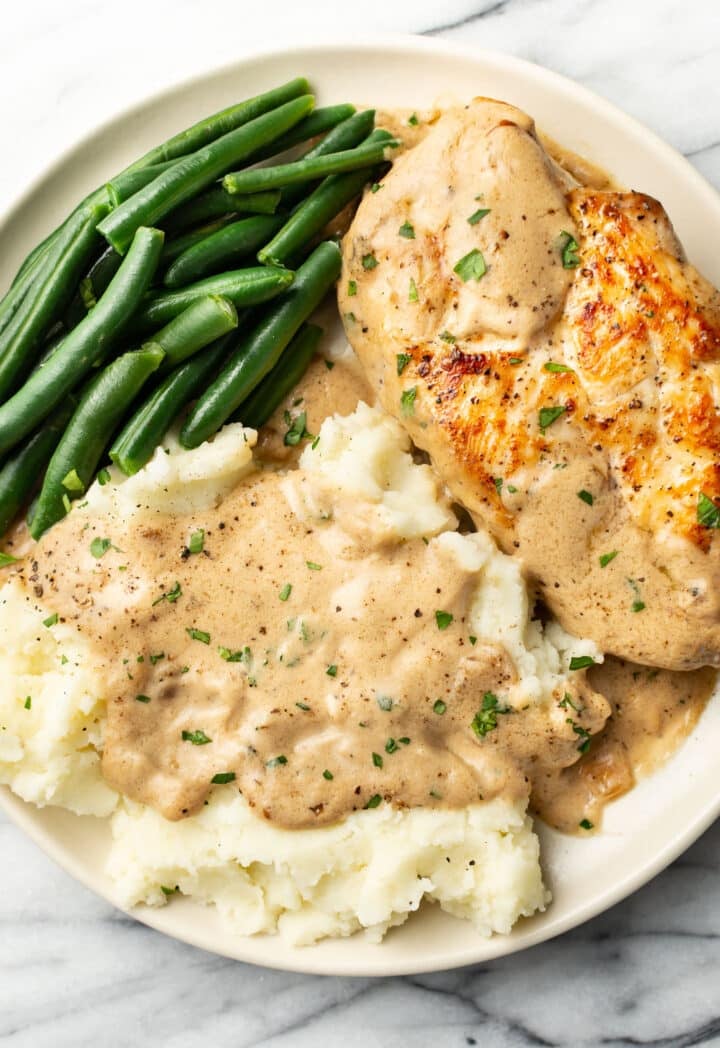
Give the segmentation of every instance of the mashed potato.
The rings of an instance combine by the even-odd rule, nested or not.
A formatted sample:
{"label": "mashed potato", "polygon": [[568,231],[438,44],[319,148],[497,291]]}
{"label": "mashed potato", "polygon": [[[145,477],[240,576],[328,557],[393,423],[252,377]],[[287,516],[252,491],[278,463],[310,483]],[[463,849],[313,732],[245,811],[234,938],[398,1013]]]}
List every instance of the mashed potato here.
{"label": "mashed potato", "polygon": [[[549,896],[542,883],[538,844],[523,806],[499,799],[460,810],[378,808],[354,813],[338,825],[289,832],[256,817],[238,791],[217,786],[201,813],[176,823],[117,795],[104,783],[100,771],[105,698],[90,655],[73,631],[44,619],[27,601],[19,584],[10,580],[0,592],[0,780],[34,805],[58,804],[77,813],[111,817],[113,842],[106,866],[126,905],[163,905],[175,889],[218,908],[225,921],[240,934],[278,931],[296,944],[366,929],[375,938],[405,919],[427,897],[454,915],[471,920],[480,935],[508,932],[518,918],[544,908]],[[409,441],[397,423],[378,410],[362,404],[352,416],[325,421],[318,446],[303,451],[301,468],[326,477],[329,499],[334,486],[353,491],[363,522],[398,536],[434,535],[479,572],[472,624],[480,637],[503,644],[515,662],[520,679],[513,700],[549,703],[552,687],[564,676],[571,654],[598,654],[592,646],[531,622],[527,596],[517,563],[500,554],[485,534],[458,535],[454,516],[430,468],[413,462]],[[126,481],[113,472],[111,483],[91,489],[83,513],[130,514],[138,504],[179,513],[221,499],[253,466],[254,431],[230,425],[212,442],[192,452],[181,452],[172,441],[138,475]],[[307,505],[289,474],[286,496],[298,515],[326,512],[327,506]]]}

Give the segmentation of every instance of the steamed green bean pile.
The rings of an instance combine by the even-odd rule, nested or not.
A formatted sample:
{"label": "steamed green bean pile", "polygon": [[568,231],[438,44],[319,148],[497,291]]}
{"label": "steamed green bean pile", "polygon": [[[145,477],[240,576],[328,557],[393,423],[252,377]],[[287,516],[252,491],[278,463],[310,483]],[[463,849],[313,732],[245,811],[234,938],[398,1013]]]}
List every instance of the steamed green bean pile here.
{"label": "steamed green bean pile", "polygon": [[307,80],[298,78],[211,115],[153,149],[91,193],[26,257],[0,304],[0,539],[40,487],[27,516],[35,540],[67,514],[96,478],[106,482],[109,461],[129,476],[143,467],[180,417],[180,445],[190,449],[209,439],[229,420],[260,427],[303,375],[318,347],[323,332],[309,318],[340,275],[340,248],[335,240],[321,240],[325,227],[375,179],[397,143],[387,132],[374,129],[374,112],[343,104],[317,108]]}

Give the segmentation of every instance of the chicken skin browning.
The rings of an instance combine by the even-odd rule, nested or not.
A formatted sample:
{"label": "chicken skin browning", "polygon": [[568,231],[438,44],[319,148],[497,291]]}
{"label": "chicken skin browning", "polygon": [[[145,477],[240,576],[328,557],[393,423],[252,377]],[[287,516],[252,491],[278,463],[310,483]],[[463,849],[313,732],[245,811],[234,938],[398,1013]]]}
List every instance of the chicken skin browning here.
{"label": "chicken skin browning", "polygon": [[416,445],[428,452],[450,491],[506,550],[522,559],[528,579],[566,630],[593,638],[602,650],[643,664],[683,670],[720,663],[720,294],[688,264],[661,204],[643,194],[581,187],[544,152],[529,116],[504,103],[480,98],[467,107],[448,111],[417,146],[400,156],[378,189],[365,195],[345,240],[339,299],[347,334],[385,408],[402,421]]}

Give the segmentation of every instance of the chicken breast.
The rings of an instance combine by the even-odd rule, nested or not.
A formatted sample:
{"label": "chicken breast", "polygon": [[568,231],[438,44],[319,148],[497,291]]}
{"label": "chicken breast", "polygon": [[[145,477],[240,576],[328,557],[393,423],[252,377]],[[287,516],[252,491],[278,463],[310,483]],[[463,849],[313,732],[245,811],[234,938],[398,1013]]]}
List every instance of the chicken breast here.
{"label": "chicken breast", "polygon": [[403,422],[417,446],[427,451],[450,489],[478,523],[488,527],[502,548],[521,557],[529,580],[565,628],[593,639],[605,651],[642,663],[680,670],[720,664],[720,294],[688,264],[663,207],[647,195],[581,187],[546,154],[527,115],[504,103],[479,98],[468,107],[447,112],[417,146],[400,156],[378,189],[365,195],[345,240],[339,299],[347,334],[385,408]]}

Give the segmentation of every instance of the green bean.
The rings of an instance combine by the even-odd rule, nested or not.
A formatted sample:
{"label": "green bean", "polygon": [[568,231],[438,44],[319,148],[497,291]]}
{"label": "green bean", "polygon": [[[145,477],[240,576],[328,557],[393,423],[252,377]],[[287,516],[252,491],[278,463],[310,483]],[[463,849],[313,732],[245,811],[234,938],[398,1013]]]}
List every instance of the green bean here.
{"label": "green bean", "polygon": [[169,265],[189,248],[204,240],[212,233],[224,227],[234,220],[231,215],[225,215],[210,222],[204,224],[190,231],[166,240],[161,261],[165,265]]}
{"label": "green bean", "polygon": [[182,410],[198,393],[234,344],[234,335],[227,335],[176,368],[156,389],[128,422],[110,449],[110,457],[126,475],[133,475],[148,462],[156,448],[161,444],[173,421]]}
{"label": "green bean", "polygon": [[152,336],[144,345],[157,345],[164,351],[163,371],[168,371],[201,349],[237,328],[238,324],[238,316],[235,306],[229,299],[215,295],[207,295],[194,301],[163,328]]}
{"label": "green bean", "polygon": [[[319,142],[303,155],[303,159],[310,160],[317,157],[348,150],[360,145],[374,128],[375,110],[369,109],[355,114],[344,121],[323,137]],[[291,185],[282,190],[280,204],[283,209],[288,209],[306,196],[313,186],[306,183]]]}
{"label": "green bean", "polygon": [[209,275],[220,272],[228,266],[255,252],[265,241],[266,237],[277,231],[284,221],[281,216],[251,216],[220,228],[198,242],[190,246],[174,261],[165,274],[163,282],[167,288],[177,288],[185,286]]}
{"label": "green bean", "polygon": [[73,329],[90,311],[107,288],[122,262],[122,257],[109,246],[93,264],[86,275],[80,282],[78,288],[66,310],[63,318],[64,326],[68,331]]}
{"label": "green bean", "polygon": [[66,219],[42,241],[31,250],[21,264],[12,282],[11,287],[20,282],[33,262],[38,262],[45,258],[49,249],[70,222],[74,220],[78,213],[86,209],[94,207],[112,207],[107,186],[103,185],[92,191],[77,205]]}
{"label": "green bean", "polygon": [[[384,161],[386,150],[398,144],[397,140],[391,139],[385,142],[367,144],[345,151],[264,168],[260,167],[230,173],[223,178],[223,186],[231,193],[246,193],[266,189],[278,188],[310,181],[333,174],[356,170]],[[116,212],[112,212],[104,222],[108,222]]]}
{"label": "green bean", "polygon": [[233,416],[233,420],[242,421],[243,425],[256,429],[265,424],[286,396],[293,390],[308,368],[314,356],[323,333],[323,329],[317,325],[308,323],[301,328],[283,352],[278,362],[240,406]]}
{"label": "green bean", "polygon": [[[222,136],[265,113],[295,98],[309,93],[309,84],[305,78],[296,78],[278,87],[234,105],[205,118],[150,150],[115,177],[121,177],[142,168],[174,160],[193,152]],[[46,249],[62,227],[62,224],[30,252],[19,268],[13,282],[18,281],[37,254],[44,254]],[[103,186],[93,191],[75,209],[109,202],[107,187]]]}
{"label": "green bean", "polygon": [[[302,202],[275,236],[258,254],[258,260],[264,264],[284,265],[297,258],[304,247],[351,201],[358,196],[375,169],[371,167],[345,174],[329,176]],[[368,141],[382,142],[391,137],[387,131],[378,128],[369,137]]]}
{"label": "green bean", "polygon": [[184,424],[180,438],[181,444],[187,448],[196,447],[215,433],[275,365],[286,346],[319,303],[339,275],[341,263],[340,249],[335,243],[328,241],[321,243],[297,271],[294,284],[267,312],[247,338],[243,339],[218,377],[200,397]]}
{"label": "green bean", "polygon": [[152,279],[162,250],[163,232],[141,227],[136,234],[129,252],[105,293],[85,319],[70,333],[40,368],[33,372],[23,387],[0,407],[0,455],[14,446],[35,429],[71,389],[75,386],[102,360],[124,332],[129,318],[137,307]]}
{"label": "green bean", "polygon": [[130,168],[113,177],[106,185],[113,208],[118,206],[141,189],[174,164],[176,160],[169,160],[140,168]]}
{"label": "green bean", "polygon": [[253,154],[251,159],[253,163],[281,153],[299,144],[331,130],[352,116],[356,110],[352,104],[340,104],[332,106],[316,108],[313,112],[284,135],[269,145]]}
{"label": "green bean", "polygon": [[310,112],[314,103],[313,95],[303,95],[239,127],[191,154],[180,159],[132,197],[116,208],[97,227],[112,246],[122,254],[126,251],[135,231],[139,226],[160,221],[176,207],[210,185],[236,163],[243,160],[254,151],[286,131]]}
{"label": "green bean", "polygon": [[52,325],[62,314],[78,281],[98,243],[96,229],[98,222],[107,212],[107,207],[94,207],[77,213],[67,224],[50,247],[41,263],[34,285],[28,292],[12,321],[0,336],[0,399],[8,396],[31,367],[36,357],[44,336]]}
{"label": "green bean", "polygon": [[6,460],[0,471],[0,538],[4,535],[27,503],[32,491],[46,467],[77,405],[77,399],[71,395],[65,401],[33,435]]}
{"label": "green bean", "polygon": [[12,320],[27,294],[44,260],[44,254],[37,254],[28,266],[23,276],[15,281],[0,302],[0,333],[2,333]]}
{"label": "green bean", "polygon": [[164,354],[160,347],[151,345],[123,355],[115,360],[98,375],[83,395],[49,463],[30,525],[31,535],[37,540],[69,511],[70,500],[81,497],[91,483],[99,462],[124,414],[148,378],[162,362]]}
{"label": "green bean", "polygon": [[225,216],[248,213],[267,214],[274,214],[281,199],[281,192],[277,190],[243,196],[233,196],[219,186],[215,186],[206,192],[197,196],[172,212],[165,223],[166,228],[174,233],[200,224],[208,220]]}
{"label": "green bean", "polygon": [[230,299],[238,307],[259,304],[275,297],[288,287],[293,281],[293,272],[273,267],[253,267],[228,272],[217,276],[207,278],[183,289],[172,291],[153,291],[148,293],[132,321],[132,332],[149,332],[165,324],[184,310],[196,299],[211,294],[220,295]]}
{"label": "green bean", "polygon": [[226,134],[268,112],[300,96],[310,94],[310,86],[306,78],[300,77],[225,109],[205,118],[146,153],[125,170],[129,171],[170,160],[174,160],[194,152]]}

